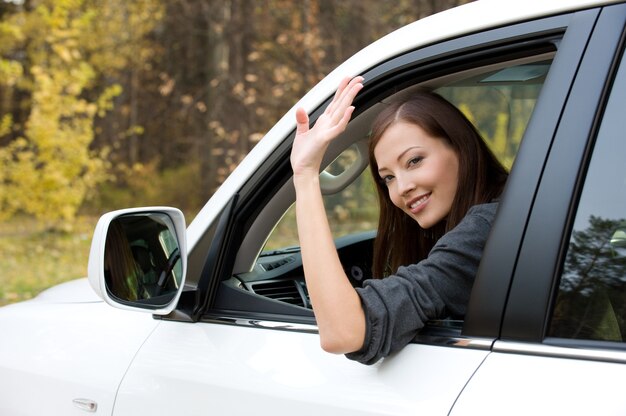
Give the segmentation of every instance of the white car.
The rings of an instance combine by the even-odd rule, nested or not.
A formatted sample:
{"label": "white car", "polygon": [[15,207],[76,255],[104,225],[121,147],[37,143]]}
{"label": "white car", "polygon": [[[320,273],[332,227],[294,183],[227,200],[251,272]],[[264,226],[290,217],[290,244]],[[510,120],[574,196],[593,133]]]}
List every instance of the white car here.
{"label": "white car", "polygon": [[[183,216],[177,209],[158,207],[111,212],[102,217],[94,234],[87,278],[51,288],[33,300],[0,308],[0,415],[233,415],[494,415],[509,414],[626,415],[626,343],[626,75],[625,46],[626,2],[585,0],[522,1],[481,0],[417,21],[388,35],[353,56],[323,80],[273,127],[208,202],[186,230]],[[368,277],[376,215],[363,148],[373,116],[391,95],[413,88],[434,89],[467,113],[505,164],[513,166],[479,270],[464,321],[444,320],[429,323],[405,349],[369,367],[322,351],[305,284],[297,242],[277,242],[273,229],[294,229],[290,207],[295,200],[289,157],[295,126],[295,108],[302,105],[315,121],[345,74],[363,74],[365,87],[357,97],[354,118],[329,150],[321,182],[332,216],[342,218],[336,242],[342,262],[355,287]],[[116,284],[114,268],[125,267],[122,254],[106,248],[116,229],[127,242],[114,246],[131,254],[141,269],[141,285],[132,291]]]}

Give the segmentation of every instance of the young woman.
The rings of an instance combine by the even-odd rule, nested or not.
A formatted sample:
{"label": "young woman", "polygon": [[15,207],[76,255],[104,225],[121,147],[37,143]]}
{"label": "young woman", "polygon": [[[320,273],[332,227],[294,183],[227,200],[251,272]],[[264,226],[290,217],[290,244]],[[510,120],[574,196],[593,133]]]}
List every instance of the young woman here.
{"label": "young woman", "polygon": [[333,100],[310,130],[307,113],[302,108],[296,112],[297,130],[291,156],[296,194],[296,215],[306,280],[319,330],[322,347],[326,351],[347,354],[348,358],[371,364],[406,345],[427,320],[440,318],[463,317],[472,285],[497,206],[495,202],[506,181],[507,173],[491,153],[474,127],[458,109],[433,92],[415,92],[394,100],[380,113],[373,125],[370,140],[370,166],[377,183],[380,206],[380,216],[373,261],[373,273],[385,279],[371,279],[361,288],[353,288],[344,272],[335,248],[325,212],[319,184],[320,165],[328,144],[344,130],[354,110],[352,102],[362,87],[363,77],[342,80]]}

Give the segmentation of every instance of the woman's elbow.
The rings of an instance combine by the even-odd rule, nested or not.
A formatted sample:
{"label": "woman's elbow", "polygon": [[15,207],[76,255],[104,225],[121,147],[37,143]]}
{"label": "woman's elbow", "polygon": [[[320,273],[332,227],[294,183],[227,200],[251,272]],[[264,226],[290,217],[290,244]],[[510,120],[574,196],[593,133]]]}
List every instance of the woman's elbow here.
{"label": "woman's elbow", "polygon": [[345,348],[343,347],[342,343],[335,339],[329,339],[329,337],[320,337],[320,345],[322,349],[326,352],[335,354],[339,354],[343,353]]}
{"label": "woman's elbow", "polygon": [[332,335],[320,333],[320,346],[324,351],[335,354],[344,354],[357,351],[362,348],[363,342],[363,337],[355,334],[336,334]]}

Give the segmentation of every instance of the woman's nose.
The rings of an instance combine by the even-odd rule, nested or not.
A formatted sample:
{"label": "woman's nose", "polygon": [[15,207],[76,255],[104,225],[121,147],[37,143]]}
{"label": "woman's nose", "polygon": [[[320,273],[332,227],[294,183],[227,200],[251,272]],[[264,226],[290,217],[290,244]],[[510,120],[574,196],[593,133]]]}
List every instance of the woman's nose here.
{"label": "woman's nose", "polygon": [[398,192],[403,196],[408,194],[415,189],[415,184],[411,177],[406,175],[398,175],[396,178],[397,183],[398,187]]}

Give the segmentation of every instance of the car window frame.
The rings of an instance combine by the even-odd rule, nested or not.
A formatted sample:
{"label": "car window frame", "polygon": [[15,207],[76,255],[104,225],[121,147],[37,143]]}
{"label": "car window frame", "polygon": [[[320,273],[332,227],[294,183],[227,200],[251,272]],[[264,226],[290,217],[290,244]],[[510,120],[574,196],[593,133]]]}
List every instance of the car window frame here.
{"label": "car window frame", "polygon": [[[374,67],[365,73],[366,84],[370,84],[357,99],[357,117],[360,106],[370,107],[370,100],[378,101],[382,95],[389,95],[421,79],[429,79],[456,71],[466,65],[477,66],[476,61],[503,61],[503,54],[524,56],[528,55],[528,48],[558,39],[562,46],[564,33],[583,31],[583,35],[590,30],[586,27],[592,16],[577,20],[572,17],[579,13],[554,16],[494,29],[449,40],[409,52]],[[238,192],[239,199],[233,209],[228,247],[236,247],[263,201],[290,178],[288,159],[293,132],[291,132],[273,154]],[[204,321],[237,324],[263,319],[277,320],[290,323],[315,323],[309,319],[273,309],[274,303],[260,299],[253,300],[256,304],[246,311],[229,308],[229,298],[211,300],[215,293],[207,290],[205,294],[192,290],[184,296],[186,309],[194,308],[196,315]],[[491,297],[496,306],[483,305],[494,313],[486,331],[466,330],[468,319],[463,331],[463,336],[480,336],[485,332],[497,332],[500,328],[492,325],[502,320],[503,299]],[[206,288],[216,287],[205,283],[207,279],[222,278],[228,274],[226,268],[221,270],[205,271],[199,285]],[[560,58],[563,67],[577,62],[577,54],[571,53],[570,59]],[[321,113],[331,97],[309,116],[314,121]],[[566,90],[572,80],[566,77],[554,83]],[[182,319],[185,310],[179,308],[179,314],[174,313],[164,319]],[[228,265],[228,259],[215,259],[215,264]],[[219,251],[224,256],[234,255],[223,247]],[[214,234],[216,227],[211,227],[212,239],[220,241]],[[548,119],[548,124],[553,123],[556,127],[556,121]],[[264,187],[264,192],[258,192],[259,186]],[[259,201],[258,195],[263,195],[264,200]],[[573,24],[581,19],[584,24]],[[510,269],[508,273],[512,272],[512,265],[507,265]],[[544,125],[546,116],[541,115]],[[514,241],[512,248],[516,252]],[[483,290],[489,285],[483,284]],[[467,316],[472,316],[470,309]]]}

